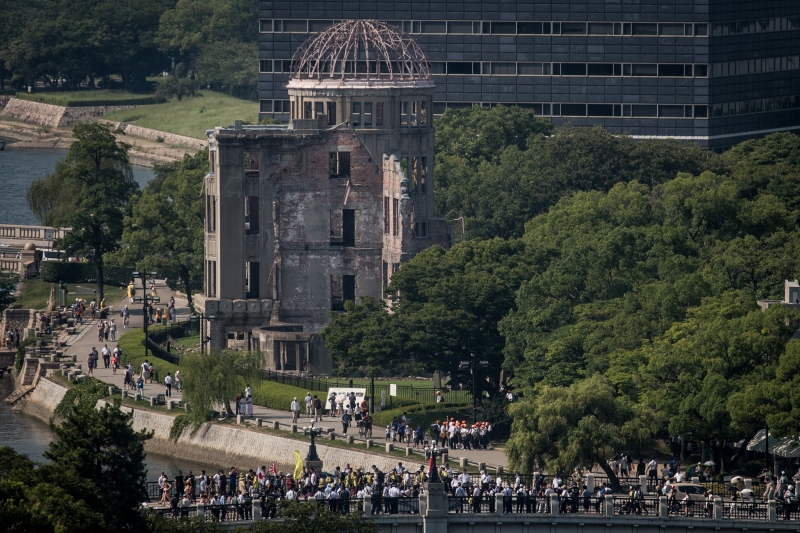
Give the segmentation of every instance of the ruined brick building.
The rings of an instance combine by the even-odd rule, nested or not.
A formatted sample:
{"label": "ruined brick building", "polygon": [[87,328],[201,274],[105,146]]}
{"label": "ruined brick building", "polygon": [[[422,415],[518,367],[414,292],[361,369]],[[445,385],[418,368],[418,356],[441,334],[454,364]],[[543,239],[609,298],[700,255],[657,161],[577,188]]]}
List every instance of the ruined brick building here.
{"label": "ruined brick building", "polygon": [[334,25],[308,40],[294,55],[288,90],[291,97],[291,122],[287,125],[232,126],[209,131],[210,171],[205,180],[206,210],[205,245],[205,291],[194,300],[207,317],[206,326],[212,348],[258,349],[266,353],[268,369],[315,374],[330,373],[333,365],[316,334],[329,322],[331,311],[342,311],[347,300],[357,301],[365,295],[380,298],[393,273],[420,251],[434,244],[448,244],[447,222],[434,216],[433,136],[432,103],[434,88],[426,56],[408,34],[377,21],[346,21]]}

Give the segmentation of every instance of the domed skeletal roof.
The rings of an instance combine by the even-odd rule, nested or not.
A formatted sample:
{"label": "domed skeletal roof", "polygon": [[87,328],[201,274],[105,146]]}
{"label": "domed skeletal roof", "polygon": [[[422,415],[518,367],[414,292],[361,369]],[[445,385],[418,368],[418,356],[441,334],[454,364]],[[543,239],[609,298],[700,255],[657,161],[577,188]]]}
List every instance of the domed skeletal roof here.
{"label": "domed skeletal roof", "polygon": [[426,56],[416,41],[408,34],[388,24],[374,20],[348,20],[333,25],[309,39],[298,48],[292,59],[292,80],[325,79],[427,80],[431,78],[430,68]]}

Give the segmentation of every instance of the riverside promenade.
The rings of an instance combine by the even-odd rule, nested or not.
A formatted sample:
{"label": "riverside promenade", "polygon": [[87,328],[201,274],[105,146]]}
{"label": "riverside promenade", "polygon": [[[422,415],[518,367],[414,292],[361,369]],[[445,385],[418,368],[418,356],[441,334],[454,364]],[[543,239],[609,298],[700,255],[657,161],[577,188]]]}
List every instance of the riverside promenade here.
{"label": "riverside promenade", "polygon": [[[77,362],[86,367],[86,360],[93,347],[99,352],[106,343],[112,351],[116,343],[97,341],[97,319],[84,319],[84,324],[77,327],[77,333],[70,337],[65,353],[76,356]],[[111,305],[109,318],[114,318],[118,326],[117,335],[118,339],[127,332],[142,328],[142,304],[130,304],[126,297]],[[450,461],[457,463],[460,458],[465,458],[472,464],[484,463],[491,467],[507,467],[507,459],[503,450],[451,450]],[[252,422],[257,418],[279,423],[282,429],[290,429],[292,422],[292,415],[287,404],[286,410],[271,409],[261,406],[253,405],[253,416],[245,419]],[[155,284],[162,302],[168,301],[171,296],[175,297],[177,317],[178,321],[187,320],[189,315],[188,300],[171,291],[161,279]],[[115,376],[110,368],[105,369],[100,358],[100,367],[93,370],[94,377],[122,389],[124,382],[124,372],[118,371]],[[332,430],[338,438],[343,439],[342,425],[338,418],[324,416],[322,422],[316,422],[314,427],[320,427],[324,430]],[[163,373],[159,376],[163,383],[145,383],[143,393],[146,398],[164,393]],[[305,413],[305,405],[302,398],[298,398],[302,408],[297,424],[301,428],[310,424],[310,419]],[[119,311],[127,304],[130,312],[130,323],[128,329],[123,329]],[[385,441],[383,428],[376,426],[373,430],[373,440],[377,446],[381,447]],[[347,436],[353,436],[355,441],[365,441],[358,436],[358,430],[354,422],[352,427],[348,429]],[[181,401],[183,396],[173,385],[171,399]],[[159,358],[151,357],[152,361],[158,369]],[[394,443],[397,449],[402,449],[404,443]],[[124,352],[122,364],[127,362]],[[137,376],[141,369],[136,368]],[[324,394],[317,391],[311,394]]]}

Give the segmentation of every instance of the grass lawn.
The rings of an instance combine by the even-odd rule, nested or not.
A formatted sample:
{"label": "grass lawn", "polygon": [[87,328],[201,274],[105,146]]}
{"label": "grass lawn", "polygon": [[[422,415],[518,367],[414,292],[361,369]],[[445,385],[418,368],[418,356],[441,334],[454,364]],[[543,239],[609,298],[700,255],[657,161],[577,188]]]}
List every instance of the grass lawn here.
{"label": "grass lawn", "polygon": [[[144,334],[143,330],[139,328],[122,330],[124,333],[119,339],[118,345],[122,351],[122,364],[132,363],[135,369],[139,369],[142,363],[145,359]],[[168,371],[174,375],[178,367],[171,363],[154,356],[152,352],[148,351],[147,360],[152,363],[156,370],[156,377],[161,381]],[[156,328],[151,326],[150,331],[156,330]]]}
{"label": "grass lawn", "polygon": [[[38,279],[33,279],[23,283],[21,291],[13,305],[13,307],[24,309],[42,309],[46,308],[49,300],[51,284]],[[122,298],[125,293],[125,288],[106,285],[104,289],[107,303],[113,303]],[[75,289],[77,285],[87,288],[96,290],[96,285],[86,283],[82,284],[67,284],[68,293],[67,298],[68,303],[73,302],[76,296]],[[90,302],[93,296],[92,294],[83,294],[81,296]]]}
{"label": "grass lawn", "polygon": [[138,94],[120,91],[98,90],[85,90],[81,91],[66,91],[31,93],[20,92],[16,93],[16,98],[47,104],[70,107],[110,105],[138,105],[155,104],[159,100],[152,94]]}
{"label": "grass lawn", "polygon": [[145,107],[109,113],[103,117],[109,120],[132,123],[140,126],[205,140],[205,131],[218,126],[226,127],[238,120],[253,124],[258,123],[258,103],[239,99],[224,94],[206,90],[200,92],[201,97],[185,98],[181,101],[174,100],[167,103],[151,105]]}

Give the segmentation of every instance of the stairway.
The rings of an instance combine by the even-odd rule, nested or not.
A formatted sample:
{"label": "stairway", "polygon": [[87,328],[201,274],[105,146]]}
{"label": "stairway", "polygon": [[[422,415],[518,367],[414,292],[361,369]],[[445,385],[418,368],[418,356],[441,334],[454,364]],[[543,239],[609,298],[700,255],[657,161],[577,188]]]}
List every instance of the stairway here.
{"label": "stairway", "polygon": [[24,385],[24,386],[17,388],[12,394],[7,397],[4,401],[7,405],[13,405],[35,389],[35,385]]}

